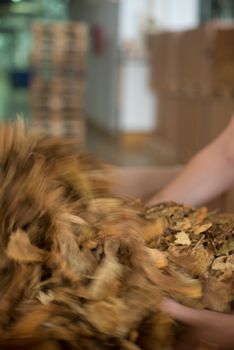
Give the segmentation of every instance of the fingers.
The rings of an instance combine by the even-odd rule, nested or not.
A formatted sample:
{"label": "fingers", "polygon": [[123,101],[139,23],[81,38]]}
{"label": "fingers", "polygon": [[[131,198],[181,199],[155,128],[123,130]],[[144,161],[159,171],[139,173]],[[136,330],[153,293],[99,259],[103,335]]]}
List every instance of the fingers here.
{"label": "fingers", "polygon": [[162,303],[162,310],[165,312],[171,317],[176,320],[184,323],[191,326],[195,326],[200,324],[202,314],[199,314],[203,311],[195,310],[193,309],[182,305],[173,300],[169,299],[164,299]]}

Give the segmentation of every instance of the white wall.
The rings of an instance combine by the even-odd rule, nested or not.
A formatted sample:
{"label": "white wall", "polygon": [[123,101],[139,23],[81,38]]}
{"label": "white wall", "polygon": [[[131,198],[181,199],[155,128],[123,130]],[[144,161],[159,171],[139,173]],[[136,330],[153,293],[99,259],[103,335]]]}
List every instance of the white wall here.
{"label": "white wall", "polygon": [[139,40],[139,32],[142,22],[142,18],[149,16],[149,15],[153,17],[158,28],[168,30],[184,30],[198,26],[199,20],[199,0],[120,0],[120,11],[119,34],[120,41],[130,39]]}
{"label": "white wall", "polygon": [[141,61],[132,61],[130,60],[121,65],[120,69],[121,81],[119,108],[119,130],[126,132],[139,132],[143,133],[152,132],[152,128],[156,127],[155,110],[155,100],[149,88],[149,71],[147,62]]}
{"label": "white wall", "polygon": [[157,24],[160,27],[167,30],[184,30],[198,26],[199,20],[199,0],[153,0],[153,14]]}
{"label": "white wall", "polygon": [[119,38],[120,42],[124,40],[129,40],[129,39],[138,41],[139,39],[139,33],[142,17],[143,17],[145,16],[143,15],[148,13],[149,0],[120,0],[119,19]]}
{"label": "white wall", "polygon": [[[120,80],[119,121],[119,130],[123,132],[151,132],[156,126],[154,99],[149,87],[149,66],[147,61],[144,56],[143,50],[143,38],[142,27],[144,19],[147,17],[150,1],[146,0],[123,0],[120,1],[119,18],[119,41],[121,56],[119,71]],[[124,51],[123,47],[127,42],[134,46],[134,52],[133,56]]]}
{"label": "white wall", "polygon": [[94,54],[90,48],[88,58],[87,75],[87,89],[86,110],[87,118],[91,119],[96,124],[103,128],[110,130],[116,129],[117,119],[118,121],[117,110],[117,79],[118,57],[118,3],[112,2],[105,0],[71,0],[71,15],[72,19],[86,21],[91,27],[94,25],[100,25],[104,28],[107,41],[107,46],[105,52],[101,55]]}
{"label": "white wall", "polygon": [[155,21],[156,27],[160,30],[183,30],[197,26],[199,18],[198,15],[198,0],[120,0],[119,18],[119,41],[120,49],[127,42],[134,46],[137,54],[141,57],[132,57],[125,53],[124,57],[121,61],[119,72],[120,82],[119,123],[119,130],[129,132],[151,132],[157,125],[157,106],[156,95],[152,96],[149,86],[149,66],[147,62],[147,58],[142,57],[144,21],[151,16]]}
{"label": "white wall", "polygon": [[[147,132],[156,127],[157,102],[155,96],[152,96],[148,83],[149,69],[146,58],[142,57],[143,28],[144,20],[151,14],[155,20],[157,27],[168,30],[181,30],[196,26],[198,22],[198,0],[120,0],[116,1],[104,0],[71,0],[71,15],[73,19],[86,20],[91,26],[97,24],[102,25],[106,32],[107,38],[107,49],[103,55],[97,56],[91,52],[89,53],[87,102],[86,109],[88,117],[97,124],[110,131],[133,132]],[[126,42],[132,42],[136,49],[135,57],[130,56],[122,51]]]}

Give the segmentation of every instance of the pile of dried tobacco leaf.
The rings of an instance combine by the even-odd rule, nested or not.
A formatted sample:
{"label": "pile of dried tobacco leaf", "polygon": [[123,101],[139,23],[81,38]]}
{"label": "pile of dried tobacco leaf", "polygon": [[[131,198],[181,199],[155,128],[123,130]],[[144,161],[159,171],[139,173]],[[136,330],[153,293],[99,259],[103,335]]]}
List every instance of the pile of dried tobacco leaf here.
{"label": "pile of dried tobacco leaf", "polygon": [[131,350],[172,349],[177,327],[171,319],[159,310],[162,296],[169,296],[187,305],[199,308],[206,308],[223,312],[230,312],[233,299],[234,244],[233,234],[234,224],[232,216],[209,214],[205,208],[195,209],[172,203],[163,204],[150,208],[144,208],[140,203],[112,197],[108,190],[108,183],[105,179],[106,169],[95,160],[78,151],[75,143],[66,140],[35,137],[26,133],[22,125],[1,127],[0,132],[0,313],[0,349],[11,349],[57,350],[64,349],[92,350],[99,349],[127,349]]}

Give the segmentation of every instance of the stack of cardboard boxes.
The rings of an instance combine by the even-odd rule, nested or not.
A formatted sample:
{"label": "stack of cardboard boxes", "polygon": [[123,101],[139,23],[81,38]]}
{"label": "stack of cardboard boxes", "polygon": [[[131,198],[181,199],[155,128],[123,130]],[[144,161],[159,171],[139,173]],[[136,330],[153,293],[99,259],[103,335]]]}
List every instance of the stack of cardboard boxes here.
{"label": "stack of cardboard boxes", "polygon": [[87,27],[82,23],[71,22],[67,23],[54,22],[50,24],[40,23],[35,23],[32,28],[33,34],[33,48],[31,56],[31,60],[33,72],[33,77],[31,85],[31,113],[32,127],[53,134],[68,134],[77,136],[82,144],[84,142],[85,130],[84,102],[85,82],[86,57],[88,42]]}
{"label": "stack of cardboard boxes", "polygon": [[[156,34],[150,37],[151,67],[151,86],[157,95],[158,107],[157,113],[158,119],[158,126],[157,133],[169,144],[175,149],[178,159],[183,163],[187,162],[191,157],[219,134],[227,125],[234,110],[234,23],[211,22],[196,29],[182,32],[169,32]],[[227,194],[226,199],[222,196],[222,207],[228,209],[234,209],[234,194],[232,201]],[[229,203],[226,208],[224,203]]]}

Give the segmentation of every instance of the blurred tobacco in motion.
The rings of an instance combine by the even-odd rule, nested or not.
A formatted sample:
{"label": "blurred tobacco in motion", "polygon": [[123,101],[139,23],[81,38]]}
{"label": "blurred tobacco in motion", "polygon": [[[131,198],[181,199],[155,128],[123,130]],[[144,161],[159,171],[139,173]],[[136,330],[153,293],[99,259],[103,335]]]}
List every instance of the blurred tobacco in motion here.
{"label": "blurred tobacco in motion", "polygon": [[115,197],[111,194],[108,168],[87,154],[81,152],[74,141],[60,138],[39,137],[26,132],[23,123],[2,126],[0,130],[0,223],[0,349],[91,349],[172,349],[179,326],[160,310],[162,298],[168,296],[186,305],[201,309],[205,308],[222,312],[230,312],[233,299],[234,244],[233,233],[234,224],[232,215],[209,213],[206,208],[196,209],[173,203],[163,203],[147,209],[140,202]]}

